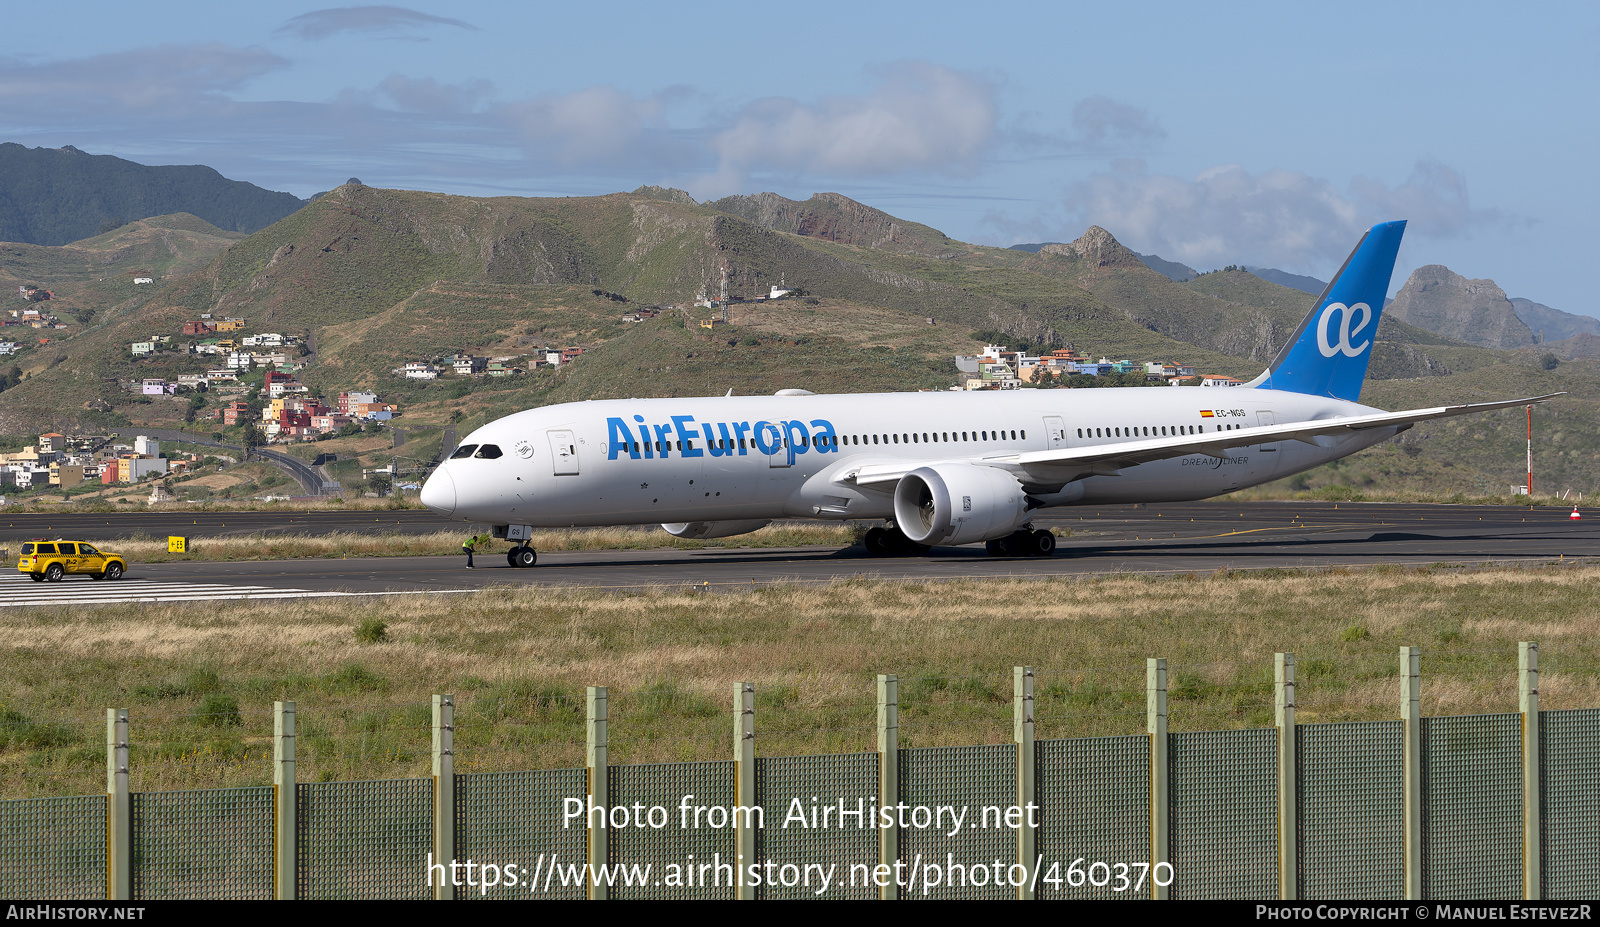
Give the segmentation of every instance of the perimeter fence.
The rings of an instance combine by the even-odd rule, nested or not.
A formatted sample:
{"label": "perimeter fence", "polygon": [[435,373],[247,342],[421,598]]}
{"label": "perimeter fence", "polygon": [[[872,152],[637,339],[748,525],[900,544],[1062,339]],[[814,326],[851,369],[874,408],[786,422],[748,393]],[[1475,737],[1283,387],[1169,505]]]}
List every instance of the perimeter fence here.
{"label": "perimeter fence", "polygon": [[[297,760],[317,739],[317,725],[292,702],[277,702],[271,716],[271,785],[130,792],[128,710],[105,713],[105,794],[0,801],[0,898],[529,899],[682,898],[1074,899],[1251,898],[1258,899],[1589,898],[1600,892],[1600,709],[1540,710],[1538,645],[1524,642],[1502,683],[1519,710],[1500,714],[1423,716],[1422,651],[1402,647],[1397,665],[1375,666],[1347,691],[1321,691],[1316,663],[1277,653],[1270,667],[1190,667],[1171,679],[1165,659],[1147,660],[1144,687],[1121,692],[1069,682],[1038,687],[1032,667],[1013,668],[1010,697],[982,701],[1009,708],[1010,734],[987,743],[907,744],[918,715],[909,691],[948,690],[952,681],[879,676],[876,702],[829,716],[826,753],[758,756],[756,686],[738,683],[723,706],[682,692],[538,694],[535,712],[480,704],[462,718],[529,717],[521,730],[535,756],[572,757],[566,767],[503,772],[473,756],[490,748],[457,727],[457,700],[449,694],[393,711],[431,731],[431,775],[364,781],[301,781]],[[626,763],[686,709],[723,717],[722,759]],[[1203,718],[1220,685],[1271,707],[1268,726],[1232,730],[1172,729]],[[1041,738],[1045,710],[1065,716],[1075,710],[1112,713],[1134,729],[1112,736]],[[1381,688],[1399,711],[1385,720],[1330,720],[1372,700]],[[816,731],[780,727],[761,732],[760,743],[817,742]]]}

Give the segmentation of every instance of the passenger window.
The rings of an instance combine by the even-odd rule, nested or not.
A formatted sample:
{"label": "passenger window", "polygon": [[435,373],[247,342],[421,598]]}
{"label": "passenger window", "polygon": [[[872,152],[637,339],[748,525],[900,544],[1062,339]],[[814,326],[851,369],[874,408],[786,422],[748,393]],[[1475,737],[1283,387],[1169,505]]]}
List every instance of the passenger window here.
{"label": "passenger window", "polygon": [[471,456],[478,446],[474,444],[460,446],[451,456],[450,459],[458,459],[467,458]]}
{"label": "passenger window", "polygon": [[489,444],[485,444],[480,447],[474,457],[481,459],[496,459],[502,457],[502,451],[497,445]]}
{"label": "passenger window", "polygon": [[1026,440],[1026,431],[1024,430],[1019,434],[1021,434],[1021,438],[1022,440]]}
{"label": "passenger window", "polygon": [[37,554],[56,554],[56,544],[38,544],[36,551]]}
{"label": "passenger window", "polygon": [[81,544],[79,548],[80,555],[85,556],[99,555],[99,551],[88,544]]}
{"label": "passenger window", "polygon": [[34,544],[30,543],[24,543],[21,548],[21,555],[30,555],[34,553]]}

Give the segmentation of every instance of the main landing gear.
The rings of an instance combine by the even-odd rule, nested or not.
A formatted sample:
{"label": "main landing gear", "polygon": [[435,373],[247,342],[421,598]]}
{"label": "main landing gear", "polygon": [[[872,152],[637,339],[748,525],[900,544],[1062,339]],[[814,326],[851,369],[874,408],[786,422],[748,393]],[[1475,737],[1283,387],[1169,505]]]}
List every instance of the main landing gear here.
{"label": "main landing gear", "polygon": [[869,553],[874,556],[914,556],[923,554],[931,550],[929,546],[911,541],[898,527],[874,527],[867,532],[863,540],[864,545]]}
{"label": "main landing gear", "polygon": [[536,551],[532,548],[524,545],[511,548],[507,555],[507,559],[510,566],[520,568],[533,567],[537,561]]}
{"label": "main landing gear", "polygon": [[1045,529],[1031,530],[1026,527],[1005,538],[988,541],[985,548],[991,556],[1004,557],[1021,557],[1025,556],[1046,557],[1052,556],[1056,548],[1056,540],[1054,534]]}

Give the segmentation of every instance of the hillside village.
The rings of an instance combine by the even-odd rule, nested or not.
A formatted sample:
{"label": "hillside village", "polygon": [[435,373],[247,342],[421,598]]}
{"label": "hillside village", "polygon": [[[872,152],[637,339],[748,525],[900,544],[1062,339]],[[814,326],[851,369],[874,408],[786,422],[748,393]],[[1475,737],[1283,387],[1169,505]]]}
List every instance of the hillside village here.
{"label": "hillside village", "polygon": [[36,443],[13,453],[0,453],[0,491],[24,492],[43,489],[70,490],[93,483],[109,486],[120,483],[129,484],[186,472],[199,465],[200,457],[194,454],[171,460],[161,452],[161,442],[143,435],[137,436],[132,444],[120,443],[117,436],[68,436],[57,433],[40,434]]}
{"label": "hillside village", "polygon": [[[4,245],[0,283],[38,288],[0,320],[23,326],[23,312],[50,308],[85,325],[14,337],[18,358],[0,377],[0,435],[101,434],[200,425],[243,447],[247,436],[307,458],[339,453],[325,481],[352,480],[395,455],[432,461],[447,438],[519,409],[584,399],[761,393],[799,386],[836,392],[948,389],[1004,389],[1183,384],[1229,387],[1258,374],[1302,320],[1312,296],[1237,268],[1169,278],[1100,229],[1031,251],[975,246],[831,193],[797,201],[766,193],[697,204],[685,194],[648,188],[600,197],[482,199],[378,189],[351,182],[248,238],[224,232],[190,216],[155,217],[67,246]],[[1552,478],[1579,481],[1600,468],[1588,422],[1600,419],[1600,334],[1568,331],[1576,319],[1537,305],[1540,336],[1523,336],[1509,300],[1483,282],[1432,270],[1402,295],[1378,332],[1364,402],[1392,408],[1565,390],[1560,447],[1551,457]],[[1424,465],[1472,470],[1468,480],[1499,486],[1522,462],[1521,424],[1507,417],[1418,429],[1405,438]],[[1433,332],[1468,317],[1467,303],[1491,307],[1506,331],[1494,345]]]}
{"label": "hillside village", "polygon": [[1194,366],[1159,362],[1112,361],[1104,357],[1096,361],[1070,347],[1057,349],[1042,355],[1031,355],[1022,350],[1013,351],[1002,345],[989,344],[978,355],[956,355],[955,360],[961,388],[969,390],[1067,387],[1089,387],[1100,385],[1095,381],[1120,375],[1112,385],[1127,386],[1131,375],[1136,383],[1141,376],[1145,385],[1228,387],[1243,385],[1239,378],[1218,374],[1196,374]]}

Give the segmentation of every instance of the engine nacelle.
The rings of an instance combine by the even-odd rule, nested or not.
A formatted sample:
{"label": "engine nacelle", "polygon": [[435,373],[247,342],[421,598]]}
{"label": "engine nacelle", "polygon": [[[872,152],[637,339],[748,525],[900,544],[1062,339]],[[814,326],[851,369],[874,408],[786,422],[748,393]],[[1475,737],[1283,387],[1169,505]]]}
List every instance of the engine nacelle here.
{"label": "engine nacelle", "polygon": [[894,510],[898,527],[911,540],[920,544],[965,544],[1007,537],[1028,520],[1028,502],[1022,486],[1011,473],[998,468],[958,464],[918,468],[903,476],[897,484],[894,496]]}
{"label": "engine nacelle", "polygon": [[676,537],[688,539],[712,539],[729,537],[752,532],[770,524],[770,519],[728,521],[677,523],[664,524],[660,525],[666,532]]}

